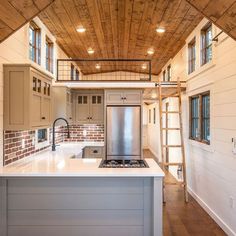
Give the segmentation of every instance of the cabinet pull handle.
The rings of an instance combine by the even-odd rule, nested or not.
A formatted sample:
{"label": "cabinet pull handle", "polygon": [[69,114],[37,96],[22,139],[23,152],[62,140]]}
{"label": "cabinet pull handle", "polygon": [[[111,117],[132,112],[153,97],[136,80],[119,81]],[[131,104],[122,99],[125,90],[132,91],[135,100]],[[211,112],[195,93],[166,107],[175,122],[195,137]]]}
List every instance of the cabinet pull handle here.
{"label": "cabinet pull handle", "polygon": [[125,97],[122,99],[126,100],[128,98]]}
{"label": "cabinet pull handle", "polygon": [[92,120],[92,117],[89,118]]}
{"label": "cabinet pull handle", "polygon": [[41,118],[44,120],[47,118],[43,117]]}
{"label": "cabinet pull handle", "polygon": [[124,100],[124,97],[121,97],[121,100]]}
{"label": "cabinet pull handle", "polygon": [[87,119],[90,119],[90,117],[87,117]]}

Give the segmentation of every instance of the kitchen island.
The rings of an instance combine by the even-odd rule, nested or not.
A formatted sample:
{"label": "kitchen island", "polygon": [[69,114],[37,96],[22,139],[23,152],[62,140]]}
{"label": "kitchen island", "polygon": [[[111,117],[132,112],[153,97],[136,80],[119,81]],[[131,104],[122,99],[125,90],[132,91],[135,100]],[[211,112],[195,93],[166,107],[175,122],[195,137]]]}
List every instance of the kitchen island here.
{"label": "kitchen island", "polygon": [[9,165],[0,169],[1,188],[0,189],[1,200],[0,204],[1,216],[0,235],[3,236],[78,236],[154,236],[162,236],[162,182],[164,175],[162,171],[153,159],[145,159],[150,168],[99,168],[101,158],[92,159],[72,158],[76,156],[81,148],[75,144],[63,144],[54,152],[47,150]]}

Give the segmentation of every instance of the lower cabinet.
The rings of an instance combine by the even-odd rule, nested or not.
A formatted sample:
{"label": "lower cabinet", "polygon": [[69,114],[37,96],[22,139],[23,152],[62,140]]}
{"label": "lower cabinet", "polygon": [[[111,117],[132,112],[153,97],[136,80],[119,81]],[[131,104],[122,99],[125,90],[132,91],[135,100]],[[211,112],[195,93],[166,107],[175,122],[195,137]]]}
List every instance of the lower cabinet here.
{"label": "lower cabinet", "polygon": [[26,130],[47,127],[51,125],[52,117],[52,108],[51,85],[52,78],[46,74],[40,71],[29,64],[5,64],[4,67],[4,129],[9,130]]}
{"label": "lower cabinet", "polygon": [[103,93],[99,92],[101,93],[90,93],[92,94],[86,93],[76,93],[75,98],[75,110],[76,122],[79,123],[83,124],[88,123],[92,123],[97,124],[104,123],[104,97]]}

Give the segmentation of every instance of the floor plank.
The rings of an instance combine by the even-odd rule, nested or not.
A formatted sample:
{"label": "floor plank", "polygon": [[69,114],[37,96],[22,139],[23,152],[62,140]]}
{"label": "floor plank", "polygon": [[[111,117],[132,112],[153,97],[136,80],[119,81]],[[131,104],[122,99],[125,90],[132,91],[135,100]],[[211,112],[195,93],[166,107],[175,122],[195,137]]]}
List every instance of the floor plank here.
{"label": "floor plank", "polygon": [[[184,196],[183,187],[176,185],[167,185],[165,189],[166,202],[164,205],[163,213],[164,219],[163,223],[164,231],[164,236],[221,236],[226,235],[223,231],[214,221],[195,200],[189,194],[189,202],[187,203],[184,202]],[[156,161],[156,157],[146,148],[143,152],[145,158],[154,158]],[[166,174],[167,181],[172,181],[174,177],[170,174]]]}

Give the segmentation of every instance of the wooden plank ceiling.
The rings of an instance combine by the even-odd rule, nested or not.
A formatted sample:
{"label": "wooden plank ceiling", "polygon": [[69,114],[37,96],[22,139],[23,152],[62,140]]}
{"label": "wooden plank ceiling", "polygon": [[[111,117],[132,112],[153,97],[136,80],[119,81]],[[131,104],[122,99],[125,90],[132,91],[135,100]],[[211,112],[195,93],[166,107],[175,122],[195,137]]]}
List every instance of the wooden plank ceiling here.
{"label": "wooden plank ceiling", "polygon": [[[44,11],[40,13],[39,17],[49,29],[56,37],[58,43],[70,58],[118,58],[152,58],[152,74],[158,74],[167,61],[177,53],[179,49],[183,46],[187,37],[200,21],[203,17],[198,11],[183,0],[86,0],[55,0],[55,2]],[[76,28],[81,25],[86,28],[86,33],[77,33]],[[160,26],[167,30],[162,34],[158,34],[155,29]],[[90,46],[96,51],[92,56],[86,52]],[[156,51],[151,57],[147,53],[148,48],[152,48]],[[89,67],[85,67],[81,70],[86,74],[90,73]]]}
{"label": "wooden plank ceiling", "polygon": [[196,0],[186,0],[188,3],[194,7],[206,17],[226,33],[234,39],[236,40],[236,0],[200,0],[202,1]]}
{"label": "wooden plank ceiling", "polygon": [[40,12],[45,9],[48,5],[52,3],[54,0],[0,0],[0,43],[21,27]]}

